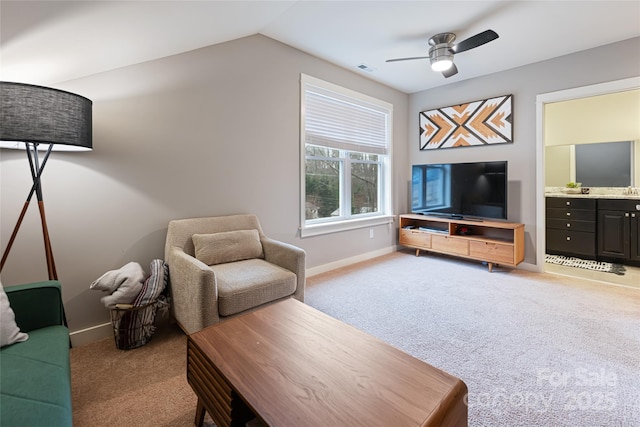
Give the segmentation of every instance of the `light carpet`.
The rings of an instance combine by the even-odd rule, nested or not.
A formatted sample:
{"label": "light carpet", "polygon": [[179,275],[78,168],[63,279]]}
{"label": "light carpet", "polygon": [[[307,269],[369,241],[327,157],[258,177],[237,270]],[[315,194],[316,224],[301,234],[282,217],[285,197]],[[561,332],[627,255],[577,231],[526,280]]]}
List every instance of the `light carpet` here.
{"label": "light carpet", "polygon": [[367,262],[309,278],[307,282],[306,303],[377,337],[428,363],[462,379],[468,386],[469,426],[640,426],[640,294],[637,290],[603,285],[558,276],[501,268],[490,273],[480,264],[431,255],[415,257],[412,252],[402,251]]}

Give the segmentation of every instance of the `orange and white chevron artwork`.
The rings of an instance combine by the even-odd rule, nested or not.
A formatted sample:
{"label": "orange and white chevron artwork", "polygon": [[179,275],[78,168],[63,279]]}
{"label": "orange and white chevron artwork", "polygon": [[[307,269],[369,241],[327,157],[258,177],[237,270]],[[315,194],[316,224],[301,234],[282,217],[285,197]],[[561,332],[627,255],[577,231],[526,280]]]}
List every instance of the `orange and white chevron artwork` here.
{"label": "orange and white chevron artwork", "polygon": [[513,142],[512,131],[512,95],[505,95],[484,100],[471,102],[464,104],[425,111],[419,113],[420,134],[420,150],[424,150],[457,147],[509,143]]}

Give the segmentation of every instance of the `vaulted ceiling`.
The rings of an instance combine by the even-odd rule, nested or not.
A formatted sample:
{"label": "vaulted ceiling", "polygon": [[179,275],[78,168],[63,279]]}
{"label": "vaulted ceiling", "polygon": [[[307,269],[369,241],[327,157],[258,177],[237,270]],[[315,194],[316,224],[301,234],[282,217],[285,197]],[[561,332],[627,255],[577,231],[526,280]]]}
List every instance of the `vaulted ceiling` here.
{"label": "vaulted ceiling", "polygon": [[[411,93],[469,78],[492,73],[635,37],[640,36],[640,1],[305,1],[0,1],[0,80],[50,85],[259,33],[407,93]],[[488,44],[454,56],[459,73],[448,79],[430,69],[429,59],[387,63],[388,58],[427,56],[429,38],[436,33],[453,32],[459,41],[490,28],[499,33],[499,38]]]}

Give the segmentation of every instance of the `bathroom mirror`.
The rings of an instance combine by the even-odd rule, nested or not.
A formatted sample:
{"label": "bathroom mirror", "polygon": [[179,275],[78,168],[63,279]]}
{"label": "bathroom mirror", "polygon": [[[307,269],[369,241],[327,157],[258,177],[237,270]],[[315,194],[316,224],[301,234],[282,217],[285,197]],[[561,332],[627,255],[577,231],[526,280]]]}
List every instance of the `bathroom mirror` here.
{"label": "bathroom mirror", "polygon": [[547,147],[545,153],[546,175],[545,186],[558,187],[563,187],[569,182],[580,182],[583,187],[633,187],[640,186],[640,180],[637,176],[640,166],[638,142],[630,141],[613,142],[586,144],[577,144]]}
{"label": "bathroom mirror", "polygon": [[545,187],[563,187],[569,182],[581,182],[584,187],[640,187],[640,104],[640,89],[634,89],[614,93],[545,104],[545,127],[544,131],[545,151]]}

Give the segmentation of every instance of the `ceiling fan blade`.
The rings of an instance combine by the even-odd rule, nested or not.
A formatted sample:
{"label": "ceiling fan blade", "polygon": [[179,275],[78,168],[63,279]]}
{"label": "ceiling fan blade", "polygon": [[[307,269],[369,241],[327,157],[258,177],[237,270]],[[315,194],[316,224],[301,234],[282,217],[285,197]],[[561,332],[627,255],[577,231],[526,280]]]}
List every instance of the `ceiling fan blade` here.
{"label": "ceiling fan blade", "polygon": [[420,57],[411,57],[403,58],[389,59],[385,61],[388,62],[392,62],[403,61],[412,60],[423,59],[427,59],[430,57],[428,56],[422,56]]}
{"label": "ceiling fan blade", "polygon": [[458,73],[458,70],[455,64],[452,64],[450,68],[441,72],[445,78],[453,77],[452,76]]}
{"label": "ceiling fan blade", "polygon": [[494,40],[499,37],[495,31],[491,30],[487,30],[464,40],[451,47],[451,50],[455,53],[459,53],[478,47]]}

